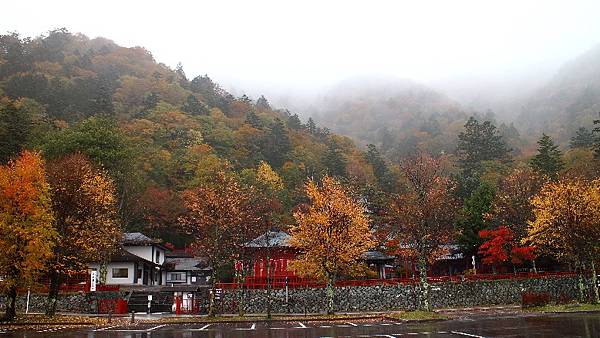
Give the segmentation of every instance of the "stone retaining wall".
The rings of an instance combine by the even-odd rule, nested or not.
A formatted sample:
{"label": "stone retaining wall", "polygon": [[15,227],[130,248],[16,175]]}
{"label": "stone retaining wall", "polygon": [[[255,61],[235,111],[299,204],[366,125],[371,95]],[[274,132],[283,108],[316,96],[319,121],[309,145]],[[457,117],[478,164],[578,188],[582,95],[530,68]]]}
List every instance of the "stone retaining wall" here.
{"label": "stone retaining wall", "polygon": [[[576,299],[578,293],[576,277],[549,277],[545,278],[483,281],[475,281],[435,283],[431,285],[431,299],[433,306],[437,308],[483,306],[493,305],[520,304],[522,292],[544,292],[549,294],[552,301]],[[406,310],[416,309],[418,305],[419,285],[395,285],[393,286],[362,286],[340,287],[335,289],[335,310],[339,312]],[[290,313],[321,312],[326,308],[325,289],[319,288],[312,289],[289,289],[287,304],[284,289],[272,290],[272,312],[277,313],[292,312]],[[266,290],[244,290],[245,296],[245,312],[250,313],[266,313]],[[237,312],[238,306],[238,293],[234,290],[224,290],[220,310],[227,313]]]}
{"label": "stone retaining wall", "polygon": [[[437,308],[482,306],[512,304],[520,304],[522,292],[548,292],[552,301],[577,298],[577,277],[546,277],[545,278],[480,281],[449,282],[431,284],[431,297],[432,305]],[[340,287],[335,289],[335,312],[347,312],[405,310],[416,309],[418,305],[419,285],[394,285],[392,286],[362,286]],[[287,303],[284,289],[272,289],[272,313],[305,313],[322,312],[326,307],[325,288],[315,288],[305,289],[289,289]],[[121,292],[98,292],[90,293],[60,294],[58,302],[58,312],[97,313],[98,300],[120,298],[126,296]],[[266,313],[266,290],[245,290],[245,312],[250,313]],[[223,291],[221,302],[217,303],[218,311],[224,313],[236,313],[238,309],[238,293],[234,290],[228,289]],[[30,312],[44,312],[47,299],[46,294],[32,294],[30,301]],[[17,303],[18,312],[25,312],[26,295],[19,295]],[[5,298],[0,295],[0,313],[5,311]],[[200,305],[204,308],[208,306],[205,294]]]}
{"label": "stone retaining wall", "polygon": [[[59,294],[57,305],[57,312],[84,313],[97,313],[98,299],[110,299],[121,298],[125,295],[119,292],[106,292],[85,293]],[[45,311],[48,294],[31,294],[30,298],[29,309],[29,313],[44,313]],[[27,299],[26,295],[19,295],[17,298],[17,312],[25,312]],[[0,314],[5,312],[6,308],[6,297],[0,294]]]}

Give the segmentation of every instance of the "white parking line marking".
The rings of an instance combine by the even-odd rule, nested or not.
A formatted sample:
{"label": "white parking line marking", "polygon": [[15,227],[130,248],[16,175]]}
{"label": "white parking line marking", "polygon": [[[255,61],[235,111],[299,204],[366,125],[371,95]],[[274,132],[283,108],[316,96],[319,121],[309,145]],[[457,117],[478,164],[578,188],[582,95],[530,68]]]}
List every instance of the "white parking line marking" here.
{"label": "white parking line marking", "polygon": [[320,326],[320,328],[330,328],[333,326],[322,325],[324,326]]}
{"label": "white parking line marking", "polygon": [[358,325],[354,323],[350,322],[348,322],[346,323],[355,327],[359,326]]}
{"label": "white parking line marking", "polygon": [[458,331],[449,331],[454,334],[461,335],[469,337],[478,338],[486,338],[483,336],[472,334],[467,333]]}
{"label": "white parking line marking", "polygon": [[213,324],[208,324],[198,329],[190,329],[187,331],[203,331],[207,329],[210,325],[211,325]]}
{"label": "white parking line marking", "polygon": [[168,324],[161,324],[163,325],[159,325],[146,330],[148,332],[150,332],[163,327],[167,325]]}
{"label": "white parking line marking", "polygon": [[298,322],[300,326],[299,328],[307,328],[307,326],[305,326],[302,322]]}
{"label": "white parking line marking", "polygon": [[250,330],[255,330],[256,328],[256,323],[253,323],[251,326]]}
{"label": "white parking line marking", "polygon": [[102,328],[93,330],[95,331],[95,332],[108,330],[114,328],[121,326],[119,325],[115,325],[113,326],[104,327]]}
{"label": "white parking line marking", "polygon": [[385,326],[389,326],[393,324],[388,323],[381,323],[380,325]]}

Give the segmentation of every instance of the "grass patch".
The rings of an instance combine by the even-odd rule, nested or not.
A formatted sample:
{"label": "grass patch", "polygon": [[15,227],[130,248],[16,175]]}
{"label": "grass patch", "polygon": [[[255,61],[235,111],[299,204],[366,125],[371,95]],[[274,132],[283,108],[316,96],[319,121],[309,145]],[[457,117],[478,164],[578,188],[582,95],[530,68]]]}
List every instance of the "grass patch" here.
{"label": "grass patch", "polygon": [[[84,316],[74,316],[56,315],[52,317],[44,315],[34,314],[36,315],[29,315],[19,314],[12,322],[0,321],[0,330],[8,332],[25,330],[26,331],[50,329],[59,326],[67,326],[73,328],[80,327],[101,326],[109,324],[107,318],[103,318]],[[113,318],[111,323],[114,324],[125,321]]]}
{"label": "grass patch", "polygon": [[412,321],[431,320],[444,320],[448,319],[448,316],[439,313],[426,311],[407,311],[405,312],[393,313],[386,315],[386,317],[395,319],[400,320]]}
{"label": "grass patch", "polygon": [[314,315],[274,315],[269,319],[264,315],[249,314],[244,316],[222,316],[210,317],[204,316],[182,317],[168,317],[153,321],[144,321],[148,323],[197,323],[230,322],[244,322],[267,321],[325,321],[348,320],[374,318],[381,318],[381,315],[371,314],[340,314],[328,315],[324,314]]}
{"label": "grass patch", "polygon": [[549,313],[565,313],[572,312],[595,311],[600,311],[600,304],[582,304],[575,303],[571,304],[566,304],[548,305],[528,308],[524,311],[538,312]]}

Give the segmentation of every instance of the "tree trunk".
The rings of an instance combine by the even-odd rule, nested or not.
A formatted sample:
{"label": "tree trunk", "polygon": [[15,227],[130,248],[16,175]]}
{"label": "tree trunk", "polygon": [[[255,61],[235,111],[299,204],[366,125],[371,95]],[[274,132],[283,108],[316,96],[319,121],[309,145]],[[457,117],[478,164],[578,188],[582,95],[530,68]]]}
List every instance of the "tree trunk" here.
{"label": "tree trunk", "polygon": [[16,315],[16,306],[17,288],[15,284],[14,286],[10,286],[7,291],[8,301],[4,320],[9,321],[11,321],[15,319]]}
{"label": "tree trunk", "polygon": [[592,278],[591,278],[593,294],[593,300],[594,304],[596,304],[600,303],[600,297],[597,285],[597,275],[595,267],[595,264],[593,259],[590,260],[590,265],[592,273]]}
{"label": "tree trunk", "polygon": [[244,290],[245,278],[245,267],[246,265],[242,255],[241,264],[241,270],[237,279],[238,283],[238,286],[236,290],[238,301],[238,316],[243,317],[245,313],[244,314],[245,296]]}
{"label": "tree trunk", "polygon": [[421,309],[425,311],[430,311],[432,310],[429,297],[429,285],[427,279],[427,265],[426,258],[420,255],[419,259],[419,263],[420,285],[421,283],[420,291],[420,295]]}
{"label": "tree trunk", "polygon": [[266,278],[267,286],[267,319],[271,319],[272,313],[271,315],[272,310],[271,289],[272,285],[271,284],[271,268],[270,259],[270,255],[268,252],[267,257],[267,274]]}
{"label": "tree trunk", "polygon": [[216,288],[215,273],[216,267],[212,265],[211,274],[211,291],[209,294],[209,302],[208,317],[214,317],[215,315],[215,298]]}
{"label": "tree trunk", "polygon": [[327,277],[328,278],[327,285],[326,293],[327,295],[327,314],[329,315],[333,315],[334,313],[334,277],[332,274],[328,274]]}
{"label": "tree trunk", "polygon": [[61,281],[61,277],[59,272],[53,270],[49,272],[49,280],[50,282],[49,287],[48,298],[46,308],[46,314],[53,317],[56,312],[57,302],[60,286]]}
{"label": "tree trunk", "polygon": [[585,302],[584,291],[583,271],[583,266],[582,262],[578,262],[579,267],[578,272],[578,284],[579,302],[581,303]]}

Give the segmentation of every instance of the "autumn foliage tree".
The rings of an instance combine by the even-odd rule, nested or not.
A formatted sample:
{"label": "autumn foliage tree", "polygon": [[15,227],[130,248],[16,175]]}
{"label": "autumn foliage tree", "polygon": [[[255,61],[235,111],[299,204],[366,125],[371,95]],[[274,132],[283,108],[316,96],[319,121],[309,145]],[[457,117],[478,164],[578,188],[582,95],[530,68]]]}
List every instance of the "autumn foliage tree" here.
{"label": "autumn foliage tree", "polygon": [[55,217],[54,226],[60,238],[53,249],[54,254],[48,265],[48,274],[50,282],[47,313],[53,315],[56,310],[56,303],[60,284],[65,277],[75,273],[80,273],[87,270],[88,264],[92,262],[106,262],[109,258],[110,254],[116,250],[122,237],[122,230],[117,215],[117,204],[114,182],[104,171],[95,168],[86,156],[80,153],[75,153],[48,163],[47,175],[52,195],[52,207]]}
{"label": "autumn foliage tree", "polygon": [[252,203],[252,191],[243,187],[232,175],[219,171],[216,175],[202,185],[184,191],[182,195],[184,210],[179,219],[184,231],[193,237],[192,250],[197,254],[207,257],[212,268],[210,281],[212,286],[209,301],[209,316],[215,316],[215,286],[220,277],[217,272],[226,264],[236,259],[241,244],[251,240],[255,234],[256,226],[260,219]]}
{"label": "autumn foliage tree", "polygon": [[545,181],[531,169],[527,168],[520,168],[514,170],[507,176],[499,180],[490,215],[491,220],[496,226],[505,225],[513,232],[513,234],[518,242],[527,236],[527,228],[528,222],[534,220],[533,207],[529,200],[538,193]]}
{"label": "autumn foliage tree", "polygon": [[427,281],[427,271],[429,264],[445,253],[445,248],[456,239],[456,233],[453,223],[456,212],[456,202],[452,193],[454,186],[452,182],[442,174],[441,161],[426,154],[419,154],[402,162],[401,168],[405,184],[403,192],[392,196],[386,217],[386,231],[398,244],[400,248],[406,249],[401,253],[411,255],[417,258],[421,284],[420,293],[421,309],[431,311],[431,304],[429,298],[429,285]]}
{"label": "autumn foliage tree", "polygon": [[502,225],[496,229],[486,230],[480,230],[479,235],[485,242],[479,247],[479,252],[483,257],[483,263],[488,264],[493,266],[495,271],[495,266],[509,261],[513,266],[524,263],[535,258],[534,247],[528,246],[520,246],[518,241],[515,240],[514,232],[506,226]]}
{"label": "autumn foliage tree", "polygon": [[535,219],[529,222],[528,235],[523,242],[533,245],[544,253],[554,256],[561,261],[576,264],[579,268],[579,281],[580,299],[583,300],[583,279],[582,272],[587,263],[591,269],[595,303],[599,301],[596,279],[595,262],[600,251],[600,231],[598,221],[600,217],[600,179],[592,182],[575,178],[546,183],[541,190],[531,201]]}
{"label": "autumn foliage tree", "polygon": [[344,274],[355,274],[359,269],[361,255],[375,245],[364,208],[339,182],[326,175],[319,186],[314,180],[309,180],[306,184],[306,194],[309,200],[308,207],[293,214],[297,224],[290,228],[291,236],[290,245],[300,250],[301,254],[292,264],[293,269],[301,275],[313,277],[327,282],[327,313],[331,314],[334,310],[334,280]]}
{"label": "autumn foliage tree", "polygon": [[16,314],[16,300],[18,288],[31,286],[39,274],[45,267],[47,262],[52,256],[52,250],[57,236],[53,226],[53,215],[51,205],[50,189],[46,180],[43,160],[38,153],[24,151],[17,159],[4,166],[0,166],[0,253],[0,275],[4,276],[0,286],[8,298],[5,319],[12,320]]}

